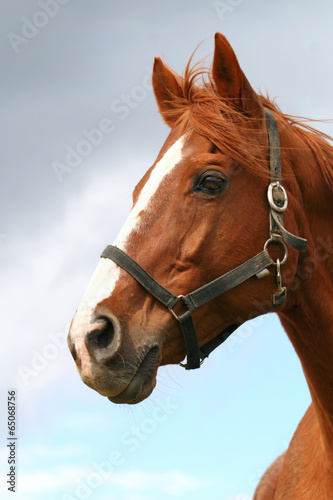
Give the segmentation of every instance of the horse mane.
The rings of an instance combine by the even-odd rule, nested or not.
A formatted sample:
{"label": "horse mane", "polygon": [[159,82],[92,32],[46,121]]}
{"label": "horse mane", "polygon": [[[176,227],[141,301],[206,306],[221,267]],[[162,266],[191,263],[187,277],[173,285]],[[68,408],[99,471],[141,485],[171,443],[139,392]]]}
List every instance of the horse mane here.
{"label": "horse mane", "polygon": [[316,123],[325,122],[325,120],[317,120],[288,114],[281,111],[275,102],[261,95],[259,97],[264,106],[276,113],[278,121],[282,121],[291,127],[301,140],[306,143],[320,168],[324,178],[331,191],[333,192],[333,148],[330,143],[333,139],[331,136],[313,127],[308,123]]}
{"label": "horse mane", "polygon": [[[269,176],[267,159],[263,153],[262,130],[254,125],[258,117],[253,118],[238,109],[231,99],[221,99],[212,77],[212,69],[204,66],[201,61],[191,66],[194,52],[188,62],[183,77],[167,66],[174,75],[181,89],[181,96],[172,95],[172,109],[167,111],[168,117],[176,124],[180,126],[183,132],[192,129],[206,137],[220,150],[224,152],[244,168],[257,175]],[[278,124],[289,127],[290,132],[294,131],[301,141],[301,146],[304,150],[304,142],[308,146],[321,169],[326,182],[333,192],[333,148],[329,142],[333,139],[328,135],[314,128],[305,122],[312,122],[319,121],[282,113],[276,103],[267,96],[257,94],[259,100],[263,106],[274,112]],[[287,149],[293,146],[291,142]]]}

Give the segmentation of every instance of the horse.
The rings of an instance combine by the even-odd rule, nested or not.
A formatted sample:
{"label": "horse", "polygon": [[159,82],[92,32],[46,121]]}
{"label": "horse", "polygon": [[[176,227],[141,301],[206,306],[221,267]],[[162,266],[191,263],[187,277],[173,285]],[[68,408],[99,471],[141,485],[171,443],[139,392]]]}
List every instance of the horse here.
{"label": "horse", "polygon": [[242,70],[230,44],[222,34],[216,33],[212,66],[208,68],[189,60],[183,76],[178,75],[159,58],[155,58],[152,78],[153,88],[160,114],[171,130],[155,162],[134,189],[132,209],[115,242],[104,250],[70,327],[68,344],[83,383],[115,403],[136,404],[149,396],[155,387],[158,366],[179,363],[187,369],[198,369],[203,360],[239,326],[241,318],[253,318],[266,312],[276,312],[300,360],[311,395],[312,402],[296,430],[288,448],[268,469],[259,483],[254,496],[254,500],[321,500],[333,498],[333,246],[330,215],[333,209],[333,149],[327,136],[299,118],[282,113],[274,102],[253,90]]}

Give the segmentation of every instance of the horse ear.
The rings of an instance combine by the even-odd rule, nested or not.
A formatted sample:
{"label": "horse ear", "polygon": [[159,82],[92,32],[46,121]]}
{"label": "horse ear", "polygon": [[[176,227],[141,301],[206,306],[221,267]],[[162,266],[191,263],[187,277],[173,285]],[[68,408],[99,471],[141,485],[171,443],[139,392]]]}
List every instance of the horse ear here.
{"label": "horse ear", "polygon": [[171,70],[166,67],[161,60],[162,59],[156,57],[154,63],[152,78],[153,89],[160,112],[165,122],[171,127],[174,125],[178,118],[174,104],[176,99],[184,96],[180,86]]}
{"label": "horse ear", "polygon": [[258,116],[263,117],[263,107],[259,100],[257,95],[250,85],[247,79],[241,69],[236,56],[231,46],[226,38],[221,33],[216,33],[215,38],[215,48],[212,71],[214,81],[219,93],[223,99],[227,99],[231,101],[231,105],[235,105],[240,110],[253,117]]}

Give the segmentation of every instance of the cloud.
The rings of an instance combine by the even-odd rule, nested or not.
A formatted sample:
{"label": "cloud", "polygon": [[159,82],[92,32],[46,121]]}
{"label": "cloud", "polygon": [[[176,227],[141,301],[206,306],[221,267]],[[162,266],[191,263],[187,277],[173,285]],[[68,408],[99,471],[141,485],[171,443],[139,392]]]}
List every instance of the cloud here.
{"label": "cloud", "polygon": [[199,489],[212,484],[213,480],[210,478],[199,478],[179,470],[154,471],[150,471],[139,469],[120,472],[112,475],[107,481],[109,485],[116,486],[122,490],[127,492],[136,491],[145,491],[158,490],[171,496],[181,496],[191,491]]}
{"label": "cloud", "polygon": [[60,459],[64,461],[64,456],[67,461],[74,459],[82,458],[84,456],[89,458],[90,447],[82,443],[72,443],[68,444],[55,445],[47,444],[49,445],[41,444],[35,444],[31,446],[27,446],[21,445],[19,450],[20,460],[28,465],[32,458],[35,462],[40,464],[49,459],[56,460]]}
{"label": "cloud", "polygon": [[89,473],[91,476],[92,471],[86,467],[68,466],[57,466],[52,468],[36,470],[30,472],[20,471],[19,477],[21,494],[28,494],[33,493],[40,494],[55,493],[73,495],[77,484],[83,485],[87,485],[87,489],[112,488],[113,492],[118,491],[119,498],[134,499],[138,497],[141,498],[141,494],[148,495],[153,492],[155,499],[158,494],[170,497],[181,497],[193,491],[197,491],[210,486],[217,482],[214,478],[208,477],[198,477],[179,470],[151,471],[140,469],[116,472],[105,478],[104,479],[101,475],[94,488],[89,480]]}
{"label": "cloud", "polygon": [[39,355],[46,357],[45,370],[41,370],[42,376],[28,379],[29,385],[36,380],[39,385],[47,385],[49,376],[53,377],[50,367],[54,366],[62,372],[67,363],[67,346],[56,345],[53,350],[57,353],[53,360],[51,349],[44,349],[54,343],[52,336],[61,334],[65,339],[68,330],[68,326],[100,255],[107,243],[112,243],[126,216],[130,209],[132,182],[130,182],[131,170],[126,174],[118,175],[113,174],[97,176],[81,193],[65,205],[57,223],[53,225],[46,231],[35,234],[26,233],[24,241],[24,252],[18,251],[22,247],[21,236],[6,242],[5,254],[15,256],[1,271],[0,288],[7,302],[2,315],[2,329],[10,333],[3,349],[10,354],[4,357],[3,366],[10,373],[20,364],[31,367],[37,350]]}
{"label": "cloud", "polygon": [[20,470],[19,473],[19,490],[21,495],[33,493],[34,494],[44,494],[67,490],[72,486],[73,477],[82,475],[82,470],[78,467],[62,466],[58,466],[53,468],[49,468],[44,470],[38,469],[28,472]]}

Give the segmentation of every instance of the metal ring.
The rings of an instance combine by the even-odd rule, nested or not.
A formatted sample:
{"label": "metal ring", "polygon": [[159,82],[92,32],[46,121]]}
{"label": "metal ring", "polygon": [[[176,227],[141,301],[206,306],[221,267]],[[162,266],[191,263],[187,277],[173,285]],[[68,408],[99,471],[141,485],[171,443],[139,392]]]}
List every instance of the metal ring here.
{"label": "metal ring", "polygon": [[[179,316],[174,312],[173,308],[169,307],[168,308],[169,311],[178,322],[180,321]],[[180,295],[176,297],[179,299],[172,307],[174,307],[177,303],[178,305],[179,300],[181,300],[184,296],[185,295]]]}
{"label": "metal ring", "polygon": [[[283,186],[278,182],[271,182],[268,187],[267,194],[269,204],[273,210],[274,210],[281,213],[285,211],[288,205],[288,199],[287,194]],[[273,188],[277,188],[281,190],[283,194],[284,198],[283,204],[282,206],[278,206],[275,202],[273,196]]]}
{"label": "metal ring", "polygon": [[173,310],[172,308],[168,308],[169,311],[172,315],[178,322],[180,321],[179,318]]}
{"label": "metal ring", "polygon": [[[266,251],[269,244],[275,243],[278,244],[282,245],[284,249],[284,256],[282,260],[280,262],[279,260],[279,265],[283,265],[286,261],[288,256],[288,250],[285,244],[282,239],[278,239],[271,237],[265,242],[264,247],[264,251]],[[272,264],[276,266],[278,265],[276,261],[275,263],[272,259]]]}

